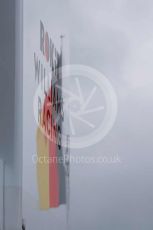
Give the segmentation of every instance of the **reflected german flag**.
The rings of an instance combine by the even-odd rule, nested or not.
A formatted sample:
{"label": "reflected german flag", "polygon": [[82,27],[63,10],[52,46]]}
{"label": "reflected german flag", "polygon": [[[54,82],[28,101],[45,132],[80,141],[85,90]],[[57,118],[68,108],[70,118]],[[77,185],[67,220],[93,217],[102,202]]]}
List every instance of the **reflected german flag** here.
{"label": "reflected german flag", "polygon": [[41,117],[40,127],[37,128],[37,153],[38,157],[37,166],[37,177],[38,183],[39,201],[40,209],[45,210],[52,208],[56,208],[62,204],[66,204],[66,189],[64,161],[58,160],[63,158],[63,154],[61,144],[59,142],[62,129],[62,118],[56,119],[59,115],[59,103],[61,103],[61,92],[54,86],[52,86],[48,93],[45,97]]}

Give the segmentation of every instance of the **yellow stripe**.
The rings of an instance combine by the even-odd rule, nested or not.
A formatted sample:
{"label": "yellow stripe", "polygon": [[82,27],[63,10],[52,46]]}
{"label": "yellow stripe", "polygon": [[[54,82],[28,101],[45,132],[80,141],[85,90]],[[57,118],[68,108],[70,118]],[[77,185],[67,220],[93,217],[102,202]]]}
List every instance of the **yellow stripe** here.
{"label": "yellow stripe", "polygon": [[40,129],[41,128],[37,128],[37,154],[38,158],[37,165],[37,179],[38,183],[39,201],[40,208],[41,210],[45,210],[49,209],[49,165],[46,161],[48,158],[49,160],[49,147],[48,140],[44,135]]}

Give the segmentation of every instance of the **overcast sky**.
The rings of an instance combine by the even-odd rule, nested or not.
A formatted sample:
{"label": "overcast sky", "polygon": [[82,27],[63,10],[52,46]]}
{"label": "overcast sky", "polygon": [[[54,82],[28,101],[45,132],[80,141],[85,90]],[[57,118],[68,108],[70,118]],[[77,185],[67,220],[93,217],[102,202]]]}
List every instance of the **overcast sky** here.
{"label": "overcast sky", "polygon": [[96,156],[103,155],[113,155],[118,154],[122,160],[122,164],[110,165],[88,165],[76,166],[72,165],[71,188],[72,195],[71,200],[72,204],[71,213],[71,229],[93,229],[118,230],[153,229],[153,221],[151,215],[153,211],[153,183],[151,178],[153,171],[152,163],[153,159],[152,151],[153,147],[152,139],[153,133],[152,116],[153,118],[153,106],[152,108],[153,96],[152,86],[153,80],[153,31],[152,27],[153,21],[153,2],[148,0],[89,0],[85,1],[77,0],[71,0],[71,19],[70,46],[71,56],[71,63],[76,63],[88,65],[101,71],[111,82],[116,92],[118,99],[118,113],[116,122],[110,133],[97,145],[79,151],[73,150],[77,154],[87,154]]}

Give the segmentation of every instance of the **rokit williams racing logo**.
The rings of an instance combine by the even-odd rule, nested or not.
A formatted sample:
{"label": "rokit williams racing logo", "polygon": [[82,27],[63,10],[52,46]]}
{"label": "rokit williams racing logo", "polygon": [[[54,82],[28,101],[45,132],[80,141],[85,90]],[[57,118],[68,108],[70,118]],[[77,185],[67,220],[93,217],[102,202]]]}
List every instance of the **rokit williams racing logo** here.
{"label": "rokit williams racing logo", "polygon": [[[100,141],[109,133],[113,126],[116,119],[117,113],[117,99],[116,94],[109,80],[103,74],[96,70],[90,67],[81,65],[72,65],[66,66],[58,65],[58,68],[56,69],[57,77],[53,77],[54,74],[51,72],[48,74],[47,79],[52,75],[52,87],[56,90],[53,92],[52,90],[52,101],[46,104],[53,106],[56,104],[55,106],[59,113],[55,115],[57,121],[61,117],[63,117],[63,110],[64,112],[64,120],[69,120],[70,138],[70,148],[83,148],[94,144]],[[55,141],[63,146],[67,146],[67,139],[65,133],[66,127],[63,129],[57,128],[56,130],[60,132],[60,138],[55,138]],[[36,92],[35,98],[41,94],[42,88],[40,83]],[[50,115],[48,113],[46,124],[53,124],[52,119],[50,119]],[[50,136],[50,129],[46,128],[49,132],[45,132],[45,135],[49,138],[53,138],[52,133]],[[38,115],[36,110],[34,110],[36,121]],[[37,104],[37,100],[35,99],[34,102],[34,109]],[[47,85],[47,80],[45,81]],[[62,85],[61,83],[65,83]],[[61,94],[63,97],[62,99]]]}

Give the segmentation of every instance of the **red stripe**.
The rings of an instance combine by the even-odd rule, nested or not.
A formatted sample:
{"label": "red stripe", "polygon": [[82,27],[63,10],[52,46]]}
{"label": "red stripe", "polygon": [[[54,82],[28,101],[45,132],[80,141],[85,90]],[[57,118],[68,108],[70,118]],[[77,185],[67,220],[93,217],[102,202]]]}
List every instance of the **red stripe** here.
{"label": "red stripe", "polygon": [[49,166],[49,186],[50,202],[50,207],[58,207],[59,205],[59,182],[58,167],[57,160],[56,162],[57,156],[57,146],[55,142],[55,132],[53,128],[52,132],[53,136],[53,141],[50,141],[49,148],[49,155],[51,158],[49,159],[53,159]]}

